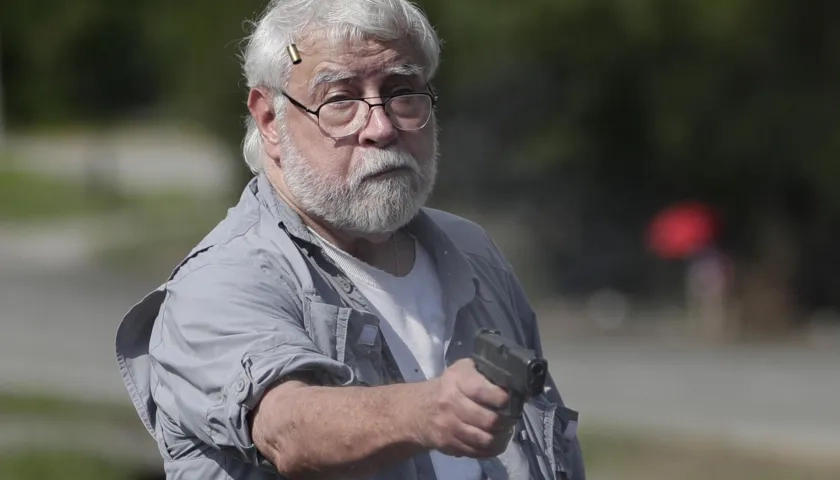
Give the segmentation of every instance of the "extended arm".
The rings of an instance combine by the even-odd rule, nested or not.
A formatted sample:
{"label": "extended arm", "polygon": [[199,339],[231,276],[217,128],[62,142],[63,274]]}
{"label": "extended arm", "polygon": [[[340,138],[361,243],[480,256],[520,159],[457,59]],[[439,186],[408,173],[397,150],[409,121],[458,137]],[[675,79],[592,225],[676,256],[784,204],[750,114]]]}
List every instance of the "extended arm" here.
{"label": "extended arm", "polygon": [[426,450],[422,436],[423,426],[420,422],[421,404],[432,402],[425,398],[429,391],[427,383],[400,384],[381,387],[330,387],[312,386],[296,380],[283,383],[267,392],[254,414],[252,433],[256,446],[275,466],[281,473],[290,478],[329,478],[337,473],[352,477],[373,473]]}

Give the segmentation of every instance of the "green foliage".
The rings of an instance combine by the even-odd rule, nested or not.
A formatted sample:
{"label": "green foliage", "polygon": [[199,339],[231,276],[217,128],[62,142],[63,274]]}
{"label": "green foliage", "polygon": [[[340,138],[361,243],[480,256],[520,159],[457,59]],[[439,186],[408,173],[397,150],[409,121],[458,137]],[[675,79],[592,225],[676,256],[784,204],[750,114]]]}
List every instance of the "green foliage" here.
{"label": "green foliage", "polygon": [[[511,140],[507,157],[499,177],[539,180],[575,164],[595,173],[599,180],[611,181],[609,172],[628,174],[623,181],[640,182],[638,186],[663,189],[665,198],[687,191],[725,202],[756,196],[753,188],[743,188],[743,196],[730,191],[733,183],[756,184],[760,190],[773,190],[793,175],[803,176],[829,198],[837,201],[837,189],[822,185],[825,178],[815,172],[828,167],[839,153],[835,139],[840,131],[840,118],[834,112],[840,93],[836,79],[840,69],[840,8],[831,2],[759,2],[747,0],[713,2],[657,0],[490,2],[465,0],[457,2],[425,2],[438,18],[444,38],[449,38],[444,74],[446,83],[468,89],[490,71],[503,84],[505,77],[538,72],[542,85],[503,92],[525,104],[516,119],[529,125],[519,137]],[[545,95],[555,100],[549,104],[541,100]],[[499,63],[505,71],[493,71]]]}
{"label": "green foliage", "polygon": [[0,24],[8,114],[13,127],[76,122],[107,122],[153,110],[183,119],[195,120],[221,132],[232,124],[219,119],[233,117],[238,130],[244,100],[238,65],[239,41],[245,33],[245,19],[254,17],[263,4],[255,0],[235,2],[177,2],[149,1],[117,3],[100,0],[81,0],[74,2],[15,2],[5,8]]}
{"label": "green foliage", "polygon": [[[464,203],[466,198],[487,208],[520,203],[532,206],[537,231],[547,239],[545,248],[562,258],[580,258],[587,253],[556,240],[561,233],[544,218],[563,218],[567,229],[579,218],[581,248],[617,253],[622,248],[641,253],[641,228],[654,212],[669,202],[685,199],[704,200],[723,211],[731,249],[742,254],[750,250],[758,220],[769,214],[794,221],[808,245],[807,231],[840,230],[840,190],[837,186],[840,150],[840,81],[840,3],[824,0],[761,2],[757,0],[424,0],[420,2],[444,39],[443,62],[435,85],[441,96],[440,115],[444,161],[436,201]],[[80,122],[105,124],[125,118],[173,118],[201,124],[237,150],[243,133],[245,91],[237,58],[247,23],[264,7],[265,1],[179,1],[145,0],[126,4],[101,0],[15,2],[5,7],[0,24],[8,116],[11,126],[63,125]],[[612,239],[598,245],[590,238]]]}
{"label": "green foliage", "polygon": [[[460,96],[482,84],[473,101],[515,103],[514,134],[499,154],[497,178],[529,182],[577,165],[600,178],[611,172],[631,173],[630,179],[647,188],[662,188],[667,197],[686,190],[731,203],[733,182],[758,181],[758,189],[771,190],[792,174],[801,175],[827,199],[839,200],[827,173],[835,173],[840,121],[833,109],[840,97],[837,76],[840,71],[840,8],[834,2],[782,0],[771,5],[753,0],[682,1],[662,0],[536,0],[516,2],[497,0],[421,1],[446,42],[439,84],[444,96],[444,120],[459,113],[449,109]],[[12,125],[78,121],[106,121],[149,109],[199,122],[235,145],[240,141],[245,92],[237,58],[248,18],[253,20],[265,2],[142,1],[125,4],[94,0],[52,2],[14,2],[4,10],[2,25],[8,105]],[[512,89],[493,89],[521,76],[527,77]],[[492,120],[477,118],[487,128],[494,127]]]}

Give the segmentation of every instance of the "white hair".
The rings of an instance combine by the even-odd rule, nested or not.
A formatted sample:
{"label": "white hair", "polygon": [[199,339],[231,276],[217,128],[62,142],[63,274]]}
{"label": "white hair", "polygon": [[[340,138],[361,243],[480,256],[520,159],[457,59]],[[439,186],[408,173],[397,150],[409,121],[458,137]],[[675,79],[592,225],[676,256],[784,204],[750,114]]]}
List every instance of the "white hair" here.
{"label": "white hair", "polygon": [[[242,57],[245,78],[249,88],[264,87],[274,92],[286,88],[290,76],[292,63],[286,51],[288,45],[301,42],[308,34],[316,32],[332,42],[353,41],[372,38],[383,42],[406,39],[420,52],[424,77],[427,82],[434,76],[439,63],[440,43],[437,34],[420,8],[408,0],[272,0],[255,23]],[[246,135],[243,142],[244,159],[253,173],[262,171],[265,154],[260,133],[254,120],[250,115],[246,122]],[[282,122],[282,107],[286,104],[283,95],[275,95],[274,104],[277,122]]]}

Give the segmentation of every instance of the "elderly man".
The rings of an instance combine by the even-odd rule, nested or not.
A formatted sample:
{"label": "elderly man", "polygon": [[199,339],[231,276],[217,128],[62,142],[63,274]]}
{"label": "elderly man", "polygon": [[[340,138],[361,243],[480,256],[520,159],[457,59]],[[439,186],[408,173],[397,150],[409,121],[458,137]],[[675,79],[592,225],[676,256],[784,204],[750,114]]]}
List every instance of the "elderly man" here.
{"label": "elderly man", "polygon": [[476,328],[489,327],[524,346],[542,352],[535,316],[508,262],[480,227],[457,216],[423,207],[435,181],[437,156],[435,94],[429,84],[439,61],[438,37],[420,10],[405,0],[275,0],[255,25],[244,55],[250,115],[244,157],[256,175],[228,215],[173,272],[167,282],[128,312],[117,334],[117,357],[127,388],[143,422],[157,441],[168,479],[371,478],[387,480],[466,479],[585,479],[576,431],[577,413],[564,407],[551,378],[544,393],[527,401],[521,418],[511,419],[498,414],[509,394],[484,378],[469,358]]}

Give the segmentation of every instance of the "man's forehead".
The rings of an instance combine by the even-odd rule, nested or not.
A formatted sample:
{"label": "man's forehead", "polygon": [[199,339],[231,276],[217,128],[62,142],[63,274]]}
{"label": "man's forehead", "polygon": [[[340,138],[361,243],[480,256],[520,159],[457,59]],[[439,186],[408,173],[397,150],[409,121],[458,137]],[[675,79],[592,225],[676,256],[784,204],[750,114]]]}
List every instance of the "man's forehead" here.
{"label": "man's forehead", "polygon": [[419,65],[412,63],[390,62],[383,63],[373,63],[366,65],[338,64],[334,63],[324,63],[314,70],[310,78],[310,85],[316,85],[326,83],[332,83],[360,78],[387,76],[422,76],[424,70]]}
{"label": "man's forehead", "polygon": [[302,71],[311,83],[322,83],[326,80],[335,81],[357,77],[377,76],[384,74],[415,75],[422,75],[422,70],[419,66],[418,57],[414,51],[403,42],[382,42],[370,40],[338,44],[329,44],[317,42],[307,46],[308,52],[303,51],[304,61],[310,65],[306,72]]}
{"label": "man's forehead", "polygon": [[327,58],[343,62],[351,62],[363,59],[378,59],[391,60],[401,56],[414,56],[415,50],[407,39],[402,39],[387,41],[371,38],[332,39],[321,35],[313,35],[303,44],[313,57]]}

